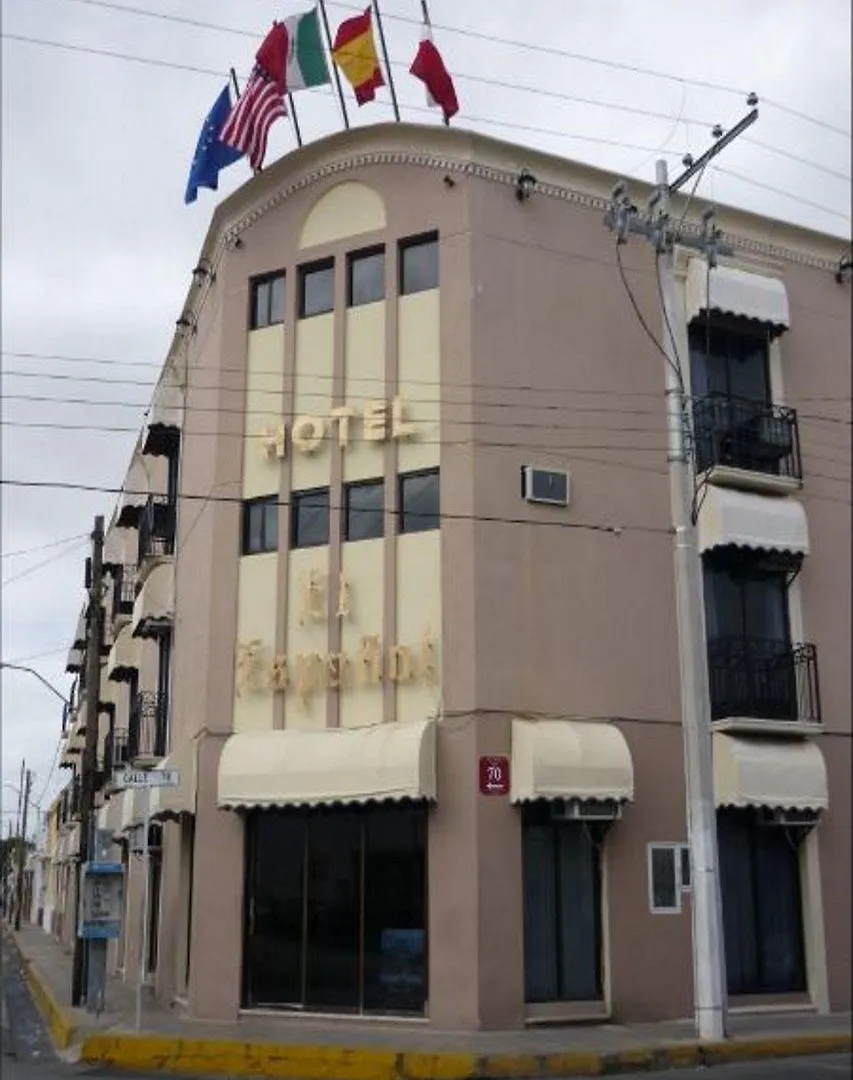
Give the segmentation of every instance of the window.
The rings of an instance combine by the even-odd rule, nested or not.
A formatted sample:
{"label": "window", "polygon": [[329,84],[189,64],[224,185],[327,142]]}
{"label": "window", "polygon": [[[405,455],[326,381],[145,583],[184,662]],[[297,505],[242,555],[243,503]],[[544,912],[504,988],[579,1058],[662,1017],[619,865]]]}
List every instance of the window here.
{"label": "window", "polygon": [[693,321],[689,331],[692,394],[695,399],[710,395],[739,398],[765,404],[770,402],[767,335],[753,332],[746,328],[730,327],[712,320],[709,332],[704,321]]}
{"label": "window", "polygon": [[292,495],[291,508],[292,515],[291,530],[291,548],[300,548],[325,545],[329,543],[329,488],[311,490]]}
{"label": "window", "polygon": [[680,913],[682,909],[681,894],[690,889],[691,881],[690,849],[688,845],[677,843],[653,843],[648,845],[648,870],[649,902],[651,912],[665,914]]}
{"label": "window", "polygon": [[549,803],[524,805],[522,812],[525,1000],[529,1003],[576,1000],[592,1001],[602,997],[601,845],[603,830],[601,826],[588,823],[554,821]]}
{"label": "window", "polygon": [[276,550],[278,545],[278,504],[275,496],[243,502],[243,529],[242,554],[246,555],[272,551]]}
{"label": "window", "polygon": [[787,828],[781,826],[761,824],[754,810],[720,809],[717,815],[721,888],[728,994],[771,994],[806,990],[798,848]]}
{"label": "window", "polygon": [[400,242],[399,261],[400,274],[399,289],[401,296],[435,288],[439,285],[438,242],[437,233],[432,235],[409,239]]}
{"label": "window", "polygon": [[384,248],[364,252],[354,253],[348,257],[348,306],[357,306],[383,300],[385,295],[385,263]]}
{"label": "window", "polygon": [[399,508],[401,533],[425,531],[439,528],[440,520],[440,508],[439,471],[435,469],[421,472],[402,475],[399,480],[400,486]]}
{"label": "window", "polygon": [[251,298],[250,329],[257,329],[284,322],[285,284],[284,274],[279,273],[252,280],[251,286]]}
{"label": "window", "polygon": [[357,1012],[423,1013],[426,996],[426,809],[421,806],[378,806],[359,810],[323,807],[312,810],[274,810],[250,813],[247,823],[247,897],[245,934],[244,999],[247,1006],[286,1005]]}
{"label": "window", "polygon": [[347,484],[345,492],[344,541],[352,541],[380,538],[384,535],[384,483],[382,480]]}
{"label": "window", "polygon": [[334,263],[332,259],[321,263],[300,268],[300,289],[299,318],[305,318],[332,311],[334,306]]}

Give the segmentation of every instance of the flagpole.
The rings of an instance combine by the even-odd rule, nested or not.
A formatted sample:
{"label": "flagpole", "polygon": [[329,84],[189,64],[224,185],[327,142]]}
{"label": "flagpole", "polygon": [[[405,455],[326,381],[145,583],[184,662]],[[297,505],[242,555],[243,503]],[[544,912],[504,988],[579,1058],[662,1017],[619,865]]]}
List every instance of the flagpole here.
{"label": "flagpole", "polygon": [[239,84],[238,83],[236,74],[235,70],[232,66],[230,69],[230,74],[236,97],[239,98],[240,94]]}
{"label": "flagpole", "polygon": [[330,56],[330,61],[333,73],[340,106],[345,126],[345,129],[349,130],[350,125],[342,90],[339,73],[333,57],[333,49],[328,19],[325,7],[324,0],[318,0],[318,5],[321,15]]}
{"label": "flagpole", "polygon": [[393,109],[396,122],[400,122],[400,114],[386,43],[379,7],[378,0],[372,0],[372,5],[376,19],[379,33],[380,41],[388,77],[388,83],[391,96]]}
{"label": "flagpole", "polygon": [[292,94],[288,91],[287,95],[288,109],[293,125],[298,147],[302,147],[303,143],[298,119]]}
{"label": "flagpole", "polygon": [[431,22],[429,14],[426,0],[420,0],[422,13],[422,16],[426,25],[431,27]]}

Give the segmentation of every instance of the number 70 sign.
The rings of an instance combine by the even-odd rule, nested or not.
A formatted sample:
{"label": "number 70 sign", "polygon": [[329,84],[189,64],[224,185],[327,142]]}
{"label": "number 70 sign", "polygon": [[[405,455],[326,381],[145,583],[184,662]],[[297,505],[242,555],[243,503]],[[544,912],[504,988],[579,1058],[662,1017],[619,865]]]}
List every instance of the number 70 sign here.
{"label": "number 70 sign", "polygon": [[508,795],[510,788],[510,765],[509,758],[505,756],[485,756],[479,758],[479,790],[482,795]]}

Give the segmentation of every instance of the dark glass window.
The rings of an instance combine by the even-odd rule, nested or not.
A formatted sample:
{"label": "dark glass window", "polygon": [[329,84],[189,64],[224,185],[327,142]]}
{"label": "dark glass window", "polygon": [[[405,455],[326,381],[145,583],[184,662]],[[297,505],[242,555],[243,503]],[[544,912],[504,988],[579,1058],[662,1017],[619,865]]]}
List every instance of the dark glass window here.
{"label": "dark glass window", "polygon": [[745,328],[729,328],[712,322],[709,333],[703,321],[699,320],[692,324],[689,332],[692,394],[695,400],[710,395],[739,398],[762,404],[770,404],[767,336]]}
{"label": "dark glass window", "polygon": [[247,1005],[285,1005],[349,1011],[423,1012],[426,994],[426,810],[420,805],[350,809],[276,810],[250,813],[247,824],[244,998]]}
{"label": "dark glass window", "polygon": [[291,507],[292,516],[291,527],[291,548],[300,548],[325,545],[329,543],[329,488],[296,493],[292,496]]}
{"label": "dark glass window", "polygon": [[273,551],[278,547],[278,503],[276,497],[267,497],[243,502],[243,524],[242,553],[245,555]]}
{"label": "dark glass window", "polygon": [[275,274],[252,280],[251,286],[251,304],[250,329],[256,329],[284,322],[285,284],[285,274]]}
{"label": "dark glass window", "polygon": [[332,260],[326,262],[300,268],[300,292],[299,315],[301,319],[332,311],[334,306],[334,264]]}
{"label": "dark glass window", "polygon": [[796,844],[785,827],[762,824],[753,810],[718,810],[719,856],[728,990],[730,994],[767,994],[804,991],[806,987],[798,851]]}
{"label": "dark glass window", "polygon": [[522,834],[524,919],[525,1000],[530,1003],[566,1000],[596,1000],[602,997],[601,960],[601,890],[600,839],[590,827],[580,822],[555,822],[550,819],[548,805],[531,804],[522,810]]}
{"label": "dark glass window", "polygon": [[789,643],[787,576],[783,568],[772,569],[759,558],[753,558],[739,550],[716,549],[704,559],[704,577],[707,633],[709,639],[728,638],[746,638]]}
{"label": "dark glass window", "polygon": [[399,289],[401,296],[439,287],[438,238],[437,233],[422,237],[409,239],[400,242],[399,261]]}
{"label": "dark glass window", "polygon": [[348,263],[348,306],[357,306],[374,302],[384,299],[385,293],[385,261],[384,248],[372,251],[356,253],[349,256]]}
{"label": "dark glass window", "polygon": [[439,471],[436,469],[399,476],[399,509],[401,533],[425,531],[439,528],[440,520],[440,494]]}
{"label": "dark glass window", "polygon": [[349,541],[378,538],[384,536],[384,485],[382,480],[348,484],[345,490],[344,540]]}

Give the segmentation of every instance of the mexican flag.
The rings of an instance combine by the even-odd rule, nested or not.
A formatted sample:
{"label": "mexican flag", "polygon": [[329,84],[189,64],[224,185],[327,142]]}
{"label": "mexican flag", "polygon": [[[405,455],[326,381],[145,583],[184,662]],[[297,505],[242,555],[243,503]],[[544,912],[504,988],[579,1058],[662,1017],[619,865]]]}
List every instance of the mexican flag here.
{"label": "mexican flag", "polygon": [[276,21],[257,53],[256,58],[259,65],[283,93],[290,93],[298,90],[329,83],[330,77],[321,40],[317,10],[290,16],[282,21]]}
{"label": "mexican flag", "polygon": [[317,10],[315,8],[308,12],[288,17],[284,20],[287,36],[287,51],[285,85],[288,92],[330,83],[330,75],[325,57],[321,39]]}

